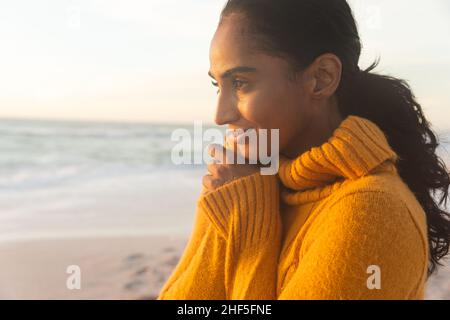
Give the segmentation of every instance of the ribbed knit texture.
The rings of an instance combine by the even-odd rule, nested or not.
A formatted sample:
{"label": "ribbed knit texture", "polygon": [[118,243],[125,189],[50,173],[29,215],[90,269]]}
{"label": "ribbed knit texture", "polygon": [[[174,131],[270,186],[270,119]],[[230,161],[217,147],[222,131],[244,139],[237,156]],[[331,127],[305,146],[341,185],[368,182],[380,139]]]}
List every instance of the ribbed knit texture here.
{"label": "ribbed knit texture", "polygon": [[[325,144],[310,150],[295,159],[281,158],[279,176],[263,176],[258,173],[231,182],[199,199],[193,232],[179,263],[160,292],[158,299],[423,299],[425,286],[428,260],[427,229],[425,214],[412,192],[399,176],[395,165],[398,157],[390,147],[382,131],[369,120],[354,116],[348,116]],[[372,273],[371,265],[380,269],[380,289],[369,288],[367,282]]]}

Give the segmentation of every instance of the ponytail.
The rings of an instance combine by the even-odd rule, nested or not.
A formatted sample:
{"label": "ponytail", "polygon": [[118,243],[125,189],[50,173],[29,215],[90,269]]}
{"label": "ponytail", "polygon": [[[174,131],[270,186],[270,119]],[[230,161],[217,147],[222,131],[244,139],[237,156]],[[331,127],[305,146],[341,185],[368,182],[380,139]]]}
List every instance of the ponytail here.
{"label": "ponytail", "polygon": [[379,64],[377,59],[370,67],[363,71],[349,72],[347,77],[343,77],[342,84],[337,93],[339,109],[343,116],[354,115],[363,117],[370,120],[379,126],[386,136],[390,145],[399,156],[398,171],[401,177],[413,192],[426,213],[430,254],[430,259],[428,275],[432,274],[441,259],[448,254],[450,242],[450,214],[445,211],[450,183],[450,176],[445,164],[436,154],[436,150],[439,145],[437,137],[423,113],[421,105],[417,102],[406,81],[370,72]]}

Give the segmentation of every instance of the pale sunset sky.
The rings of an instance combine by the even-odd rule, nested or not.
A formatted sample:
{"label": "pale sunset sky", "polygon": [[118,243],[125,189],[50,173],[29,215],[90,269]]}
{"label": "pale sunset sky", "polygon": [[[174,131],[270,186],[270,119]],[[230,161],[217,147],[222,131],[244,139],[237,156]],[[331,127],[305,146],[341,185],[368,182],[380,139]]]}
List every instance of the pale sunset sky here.
{"label": "pale sunset sky", "polygon": [[[114,121],[191,122],[198,120],[212,122],[216,100],[216,91],[207,75],[209,68],[209,46],[225,0],[16,0],[0,2],[0,118],[31,118]],[[450,129],[450,0],[350,0],[360,27],[364,49],[360,67],[365,69],[378,55],[382,58],[378,71],[408,80],[432,123],[439,128]]]}

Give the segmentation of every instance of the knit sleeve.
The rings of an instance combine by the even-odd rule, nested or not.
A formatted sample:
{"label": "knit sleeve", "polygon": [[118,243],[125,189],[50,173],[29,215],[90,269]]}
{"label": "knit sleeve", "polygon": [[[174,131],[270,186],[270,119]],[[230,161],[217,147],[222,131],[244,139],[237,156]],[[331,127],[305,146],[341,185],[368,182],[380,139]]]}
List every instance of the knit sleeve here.
{"label": "knit sleeve", "polygon": [[224,279],[224,270],[223,263],[219,263],[224,259],[224,254],[226,247],[226,242],[216,230],[202,208],[197,205],[195,220],[191,236],[177,265],[159,293],[157,300],[222,300],[226,298],[225,294]]}
{"label": "knit sleeve", "polygon": [[258,173],[239,179],[225,185],[204,197],[200,202],[201,207],[209,217],[219,233],[226,242],[225,261],[215,261],[219,264],[224,264],[226,299],[236,300],[245,299],[257,300],[262,299],[276,299],[277,271],[278,261],[281,243],[281,219],[279,211],[279,188],[277,176],[262,175]]}
{"label": "knit sleeve", "polygon": [[263,176],[258,173],[232,181],[202,197],[198,201],[196,222],[192,235],[180,261],[161,291],[158,300],[171,299],[175,300],[188,299],[192,300],[201,299],[276,299],[276,278],[281,236],[281,220],[279,214],[279,200],[278,181],[276,176]]}
{"label": "knit sleeve", "polygon": [[278,299],[408,299],[417,295],[426,276],[427,266],[427,249],[426,236],[421,232],[406,205],[394,195],[375,191],[347,195],[338,200],[319,215],[310,227],[297,256],[292,257],[293,263],[288,271]]}

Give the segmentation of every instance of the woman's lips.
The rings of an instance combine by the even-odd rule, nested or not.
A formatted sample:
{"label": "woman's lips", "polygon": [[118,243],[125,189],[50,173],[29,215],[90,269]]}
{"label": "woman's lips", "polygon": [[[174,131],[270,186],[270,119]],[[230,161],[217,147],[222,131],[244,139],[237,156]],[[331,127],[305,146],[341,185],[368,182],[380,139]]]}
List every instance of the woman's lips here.
{"label": "woman's lips", "polygon": [[241,143],[241,144],[246,141],[244,141],[248,131],[251,130],[256,130],[252,128],[248,128],[244,129],[238,128],[240,129],[230,129],[227,133],[227,140],[234,143]]}

